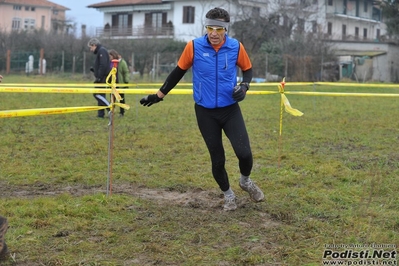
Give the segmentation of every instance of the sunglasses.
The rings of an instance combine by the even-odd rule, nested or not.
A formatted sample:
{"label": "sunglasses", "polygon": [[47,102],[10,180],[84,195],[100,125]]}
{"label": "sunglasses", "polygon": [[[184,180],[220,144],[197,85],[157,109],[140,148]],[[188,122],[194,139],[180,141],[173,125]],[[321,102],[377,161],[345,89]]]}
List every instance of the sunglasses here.
{"label": "sunglasses", "polygon": [[217,33],[221,33],[226,30],[225,29],[224,27],[219,27],[205,26],[205,27],[210,34],[211,32],[216,31]]}

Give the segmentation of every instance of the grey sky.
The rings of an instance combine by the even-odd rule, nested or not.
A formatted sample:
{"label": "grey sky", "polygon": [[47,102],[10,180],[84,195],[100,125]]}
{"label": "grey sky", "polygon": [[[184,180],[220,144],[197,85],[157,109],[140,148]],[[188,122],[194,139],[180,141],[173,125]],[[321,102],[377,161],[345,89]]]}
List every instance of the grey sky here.
{"label": "grey sky", "polygon": [[100,12],[93,8],[87,8],[88,5],[104,2],[106,0],[48,0],[54,3],[64,6],[70,9],[69,11],[66,11],[66,18],[71,20],[76,23],[78,36],[80,36],[80,30],[82,24],[86,24],[86,31],[88,35],[94,35],[96,27],[102,27],[103,21],[103,13]]}

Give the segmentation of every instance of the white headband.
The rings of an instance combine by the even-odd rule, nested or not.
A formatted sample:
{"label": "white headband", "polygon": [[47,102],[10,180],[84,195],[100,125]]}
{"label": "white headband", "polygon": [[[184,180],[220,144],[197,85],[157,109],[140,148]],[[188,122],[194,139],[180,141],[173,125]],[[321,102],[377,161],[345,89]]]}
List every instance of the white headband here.
{"label": "white headband", "polygon": [[213,19],[210,19],[206,18],[205,21],[205,25],[208,26],[219,26],[223,27],[227,29],[229,25],[229,23],[227,22],[222,21]]}

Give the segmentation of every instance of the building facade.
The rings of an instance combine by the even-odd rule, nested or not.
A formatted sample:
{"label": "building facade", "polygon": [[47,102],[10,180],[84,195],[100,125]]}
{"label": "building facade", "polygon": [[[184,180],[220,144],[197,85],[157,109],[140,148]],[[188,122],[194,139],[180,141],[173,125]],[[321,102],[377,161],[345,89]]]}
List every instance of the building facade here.
{"label": "building facade", "polygon": [[146,38],[150,37],[163,38],[171,38],[182,41],[188,41],[205,33],[203,22],[207,11],[215,6],[224,8],[230,13],[232,22],[238,17],[237,14],[241,12],[253,12],[253,9],[258,10],[264,10],[265,14],[267,4],[260,0],[236,1],[223,0],[225,1],[196,1],[188,0],[184,1],[140,0],[134,0],[127,2],[123,0],[115,0],[91,5],[88,8],[94,8],[103,13],[103,25],[96,30],[97,37],[106,36],[114,38]]}
{"label": "building facade", "polygon": [[66,29],[65,11],[70,10],[69,8],[44,0],[0,0],[0,30],[5,32],[18,31],[26,30],[24,31],[42,30],[56,32],[64,32]]}
{"label": "building facade", "polygon": [[396,82],[399,78],[399,48],[390,42],[386,34],[386,28],[380,8],[376,1],[368,0],[275,0],[268,1],[256,0],[226,0],[222,1],[214,0],[205,1],[182,0],[114,0],[91,5],[87,8],[94,8],[103,13],[103,25],[96,30],[97,37],[121,38],[172,38],[176,40],[187,41],[204,34],[204,18],[207,11],[215,6],[224,8],[231,14],[231,24],[238,19],[249,18],[256,15],[266,17],[271,14],[277,14],[279,24],[293,24],[293,33],[313,34],[322,37],[324,41],[331,44],[336,53],[340,66],[340,78],[346,77],[362,81],[371,80],[386,82]]}
{"label": "building facade", "polygon": [[325,39],[337,40],[370,41],[378,41],[385,37],[386,31],[386,26],[383,22],[380,7],[370,0],[296,0],[276,1],[236,0],[214,1],[170,0],[166,1],[158,0],[134,0],[130,1],[120,0],[114,0],[90,5],[89,8],[95,8],[104,14],[103,21],[103,26],[97,29],[97,35],[106,34],[115,37],[121,36],[131,38],[138,38],[150,35],[161,37],[167,37],[187,41],[202,34],[205,14],[208,10],[216,6],[226,9],[231,14],[232,22],[240,18],[248,18],[254,14],[264,16],[274,13],[280,14],[280,24],[289,21],[293,21],[295,30],[311,33],[323,33]]}

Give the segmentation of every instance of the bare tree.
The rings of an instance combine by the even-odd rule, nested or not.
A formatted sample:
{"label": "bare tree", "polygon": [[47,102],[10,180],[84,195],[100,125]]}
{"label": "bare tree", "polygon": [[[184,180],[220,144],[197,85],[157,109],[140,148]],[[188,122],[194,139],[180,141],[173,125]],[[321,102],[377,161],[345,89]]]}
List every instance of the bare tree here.
{"label": "bare tree", "polygon": [[387,30],[388,34],[391,38],[398,39],[399,39],[399,0],[393,0],[389,1],[385,0],[386,1],[378,2],[382,7],[383,17],[384,21],[387,26]]}
{"label": "bare tree", "polygon": [[256,6],[240,5],[239,0],[229,0],[240,6],[236,15],[240,17],[240,20],[236,20],[231,27],[235,37],[241,41],[245,46],[253,62],[255,76],[262,76],[266,78],[269,72],[280,76],[284,76],[288,75],[292,80],[302,81],[307,80],[313,80],[317,78],[322,61],[332,56],[332,52],[329,51],[328,46],[323,41],[322,34],[314,32],[308,33],[305,27],[306,21],[317,13],[317,5],[312,5],[305,1],[285,3],[284,1],[279,1],[277,6],[272,7],[274,2],[264,2],[263,11],[268,6],[267,12],[262,12],[261,5]]}

